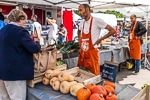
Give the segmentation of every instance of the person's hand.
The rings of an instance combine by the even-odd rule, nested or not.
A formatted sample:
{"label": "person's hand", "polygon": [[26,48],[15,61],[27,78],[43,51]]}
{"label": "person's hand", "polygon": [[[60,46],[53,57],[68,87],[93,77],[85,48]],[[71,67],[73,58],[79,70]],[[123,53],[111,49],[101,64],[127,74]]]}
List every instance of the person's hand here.
{"label": "person's hand", "polygon": [[102,43],[100,42],[104,39],[101,38],[97,40],[94,44],[94,45],[98,45],[100,43]]}
{"label": "person's hand", "polygon": [[39,43],[40,39],[38,38],[34,38],[34,41],[38,41]]}
{"label": "person's hand", "polygon": [[57,32],[61,35],[62,35],[62,32]]}

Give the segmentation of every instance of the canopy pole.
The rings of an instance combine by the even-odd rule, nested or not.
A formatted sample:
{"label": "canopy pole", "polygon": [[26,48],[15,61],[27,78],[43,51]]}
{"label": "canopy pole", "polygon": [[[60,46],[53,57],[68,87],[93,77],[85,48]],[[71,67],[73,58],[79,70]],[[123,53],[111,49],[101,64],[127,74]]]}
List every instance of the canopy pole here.
{"label": "canopy pole", "polygon": [[[145,54],[144,67],[146,67],[147,55],[146,57],[148,48],[147,45],[147,37],[148,33],[147,35],[148,31],[147,33],[146,31],[145,37],[146,41],[145,39]],[[146,13],[146,26],[147,32],[148,30],[148,16],[149,10],[148,12],[148,8],[147,6]]]}

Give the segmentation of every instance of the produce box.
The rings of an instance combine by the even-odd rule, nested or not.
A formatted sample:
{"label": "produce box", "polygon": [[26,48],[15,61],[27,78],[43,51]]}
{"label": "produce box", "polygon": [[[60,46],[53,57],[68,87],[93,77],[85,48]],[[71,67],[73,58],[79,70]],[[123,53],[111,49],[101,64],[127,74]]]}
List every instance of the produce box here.
{"label": "produce box", "polygon": [[[30,80],[27,82],[28,86],[33,87],[34,87],[35,84],[43,81],[42,80],[42,79],[45,73],[46,72],[41,73],[35,72],[34,75],[34,79],[32,80]],[[65,64],[61,65],[60,65],[53,68],[53,70],[61,70],[62,71],[67,69],[67,65]]]}
{"label": "produce box", "polygon": [[55,70],[61,70],[62,71],[67,69],[67,65],[66,64],[62,64],[62,65],[57,66],[52,69]]}
{"label": "produce box", "polygon": [[69,53],[64,53],[63,55],[63,59],[67,59],[71,58],[78,57],[79,53],[80,52],[71,52]]}
{"label": "produce box", "polygon": [[63,60],[63,56],[62,53],[58,52],[57,53],[57,59],[61,58],[59,59]]}
{"label": "produce box", "polygon": [[148,84],[147,87],[146,87],[137,94],[136,96],[131,99],[132,100],[150,100],[150,86]]}
{"label": "produce box", "polygon": [[98,83],[102,80],[101,79],[100,75],[96,76],[96,75],[90,72],[85,71],[79,68],[80,67],[75,67],[73,68],[72,68],[68,70],[66,70],[68,73],[74,76],[76,81],[84,84],[85,85],[89,83],[97,84]]}

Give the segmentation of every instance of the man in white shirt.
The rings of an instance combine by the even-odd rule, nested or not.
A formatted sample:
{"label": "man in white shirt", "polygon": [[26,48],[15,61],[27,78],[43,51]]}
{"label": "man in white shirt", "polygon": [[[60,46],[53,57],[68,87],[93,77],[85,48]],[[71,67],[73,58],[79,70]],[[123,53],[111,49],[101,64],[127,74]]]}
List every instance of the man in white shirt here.
{"label": "man in white shirt", "polygon": [[56,42],[58,37],[57,35],[58,29],[58,25],[56,24],[56,20],[53,18],[48,18],[47,21],[50,26],[48,33],[48,40],[49,44],[54,44],[55,40]]}
{"label": "man in white shirt", "polygon": [[[114,28],[109,25],[102,20],[102,19],[94,17],[91,16],[90,10],[90,6],[87,4],[81,4],[78,9],[79,13],[79,14],[83,19],[80,24],[78,32],[78,36],[80,44],[80,52],[78,60],[78,66],[81,67],[81,66],[88,69],[89,70],[96,75],[99,75],[100,73],[100,68],[99,55],[99,51],[97,49],[97,45],[103,40],[114,34],[115,32]],[[99,38],[101,29],[107,29],[109,32],[105,35],[103,37]]]}

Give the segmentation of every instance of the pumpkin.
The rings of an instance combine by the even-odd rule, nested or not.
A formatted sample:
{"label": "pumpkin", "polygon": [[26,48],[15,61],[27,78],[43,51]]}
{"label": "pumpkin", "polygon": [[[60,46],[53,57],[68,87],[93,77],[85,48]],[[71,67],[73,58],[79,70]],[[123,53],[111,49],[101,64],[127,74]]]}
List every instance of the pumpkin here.
{"label": "pumpkin", "polygon": [[60,91],[65,94],[69,93],[70,89],[71,86],[77,83],[76,81],[69,82],[67,81],[63,81],[62,83],[61,81],[60,87]]}
{"label": "pumpkin", "polygon": [[57,91],[58,90],[60,89],[60,82],[61,81],[57,80],[53,82],[52,88]]}
{"label": "pumpkin", "polygon": [[50,79],[53,77],[57,77],[59,75],[60,71],[58,70],[53,70],[49,69],[45,71],[45,77],[46,77]]}
{"label": "pumpkin", "polygon": [[115,93],[115,89],[111,86],[109,85],[105,85],[103,86],[105,90],[106,90],[108,94],[111,93],[115,94],[113,93]]}
{"label": "pumpkin", "polygon": [[42,83],[45,85],[49,85],[49,81],[50,81],[48,78],[44,77],[42,79]]}
{"label": "pumpkin", "polygon": [[115,90],[115,83],[114,83],[110,81],[106,81],[105,80],[104,85],[109,85],[113,87]]}
{"label": "pumpkin", "polygon": [[81,88],[77,91],[77,96],[78,100],[89,100],[91,93],[90,89],[89,89],[85,87]]}
{"label": "pumpkin", "polygon": [[74,77],[67,72],[65,71],[64,71],[60,72],[60,74],[58,75],[58,79],[61,81],[71,81],[69,82],[74,81]]}
{"label": "pumpkin", "polygon": [[50,81],[50,86],[53,86],[53,83],[57,80],[59,79],[57,77],[53,77]]}
{"label": "pumpkin", "polygon": [[94,93],[90,96],[89,100],[105,100],[105,99],[102,94]]}
{"label": "pumpkin", "polygon": [[78,84],[75,84],[70,87],[70,91],[71,95],[76,96],[77,96],[77,91],[81,88],[85,86],[81,83],[76,83]]}
{"label": "pumpkin", "polygon": [[107,94],[107,91],[105,90],[103,86],[99,85],[97,85],[92,89],[92,93],[93,93],[103,94],[104,98]]}
{"label": "pumpkin", "polygon": [[90,83],[85,86],[92,91],[92,89],[97,85]]}
{"label": "pumpkin", "polygon": [[106,96],[105,100],[118,100],[118,97],[114,94],[110,93]]}

